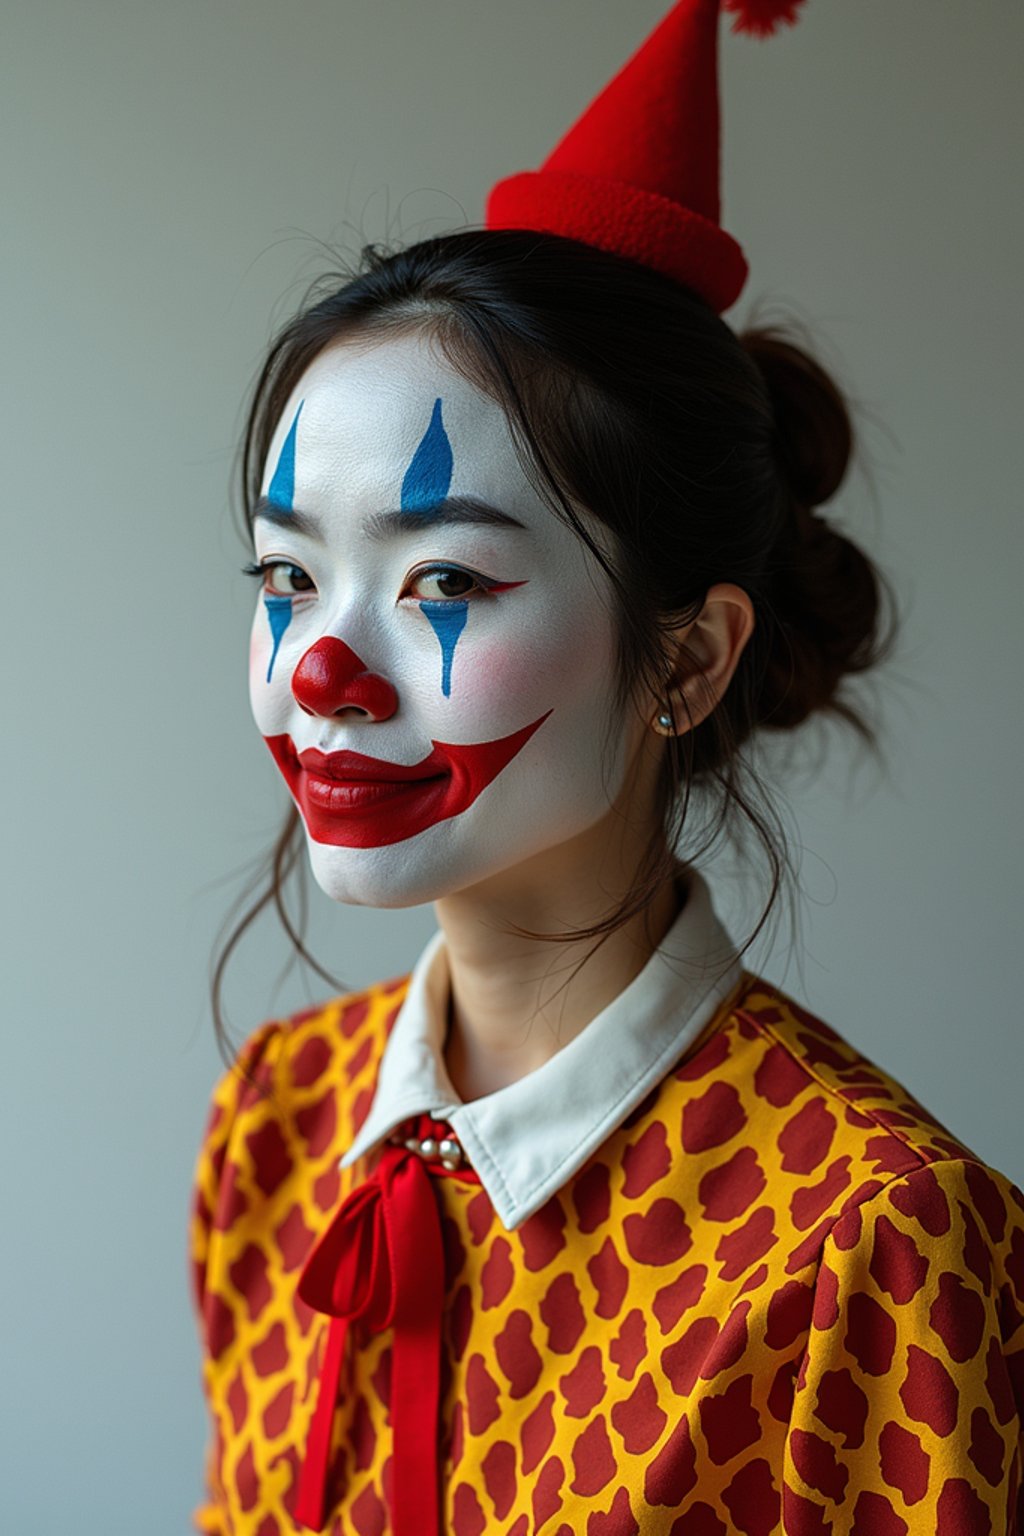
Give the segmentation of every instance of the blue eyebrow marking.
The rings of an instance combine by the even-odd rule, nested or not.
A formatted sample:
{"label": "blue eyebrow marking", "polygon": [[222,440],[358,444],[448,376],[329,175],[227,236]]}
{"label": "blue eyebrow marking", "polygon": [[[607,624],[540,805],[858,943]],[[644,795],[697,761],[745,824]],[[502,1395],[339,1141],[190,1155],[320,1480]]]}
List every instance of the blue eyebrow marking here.
{"label": "blue eyebrow marking", "polygon": [[288,627],[292,617],[292,600],[290,596],[270,594],[263,596],[273,639],[273,647],[265,681],[270,682],[274,665],[282,637]]}
{"label": "blue eyebrow marking", "polygon": [[404,476],[401,493],[401,510],[407,512],[425,510],[446,499],[450,487],[453,468],[453,455],[451,445],[442,420],[442,401],[439,397],[434,404],[430,422],[411,460]]}
{"label": "blue eyebrow marking", "polygon": [[442,695],[450,697],[452,662],[456,643],[466,623],[469,605],[467,601],[453,601],[421,600],[419,606],[430,622],[440,643],[442,652]]}
{"label": "blue eyebrow marking", "polygon": [[268,491],[267,500],[280,509],[291,512],[294,506],[295,466],[297,430],[300,415],[304,404],[304,399],[299,404],[290,428],[281,449],[276,467]]}

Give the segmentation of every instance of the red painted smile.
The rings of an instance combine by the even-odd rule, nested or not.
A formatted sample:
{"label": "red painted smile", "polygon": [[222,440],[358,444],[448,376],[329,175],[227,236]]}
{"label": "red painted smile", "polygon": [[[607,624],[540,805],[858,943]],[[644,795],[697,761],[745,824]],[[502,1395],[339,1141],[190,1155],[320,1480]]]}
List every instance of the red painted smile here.
{"label": "red painted smile", "polygon": [[398,843],[464,811],[507,765],[550,714],[550,710],[531,724],[505,737],[482,743],[450,744],[435,742],[429,756],[408,767],[348,750],[325,754],[311,747],[298,754],[289,734],[264,738],[302,814],[313,841],[334,846],[369,848]]}

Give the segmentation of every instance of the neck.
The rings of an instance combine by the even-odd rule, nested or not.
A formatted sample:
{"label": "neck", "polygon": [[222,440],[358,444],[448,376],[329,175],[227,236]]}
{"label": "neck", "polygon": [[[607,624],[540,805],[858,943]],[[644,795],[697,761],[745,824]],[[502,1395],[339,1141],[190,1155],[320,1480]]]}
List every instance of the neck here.
{"label": "neck", "polygon": [[435,912],[444,935],[451,986],[445,1063],[455,1091],[465,1103],[503,1087],[537,1069],[564,1047],[638,975],[678,914],[681,896],[674,880],[667,880],[646,908],[604,940],[553,941],[524,938],[508,930],[515,925],[545,934],[594,925],[615,910],[636,876],[642,850],[621,841],[613,847],[603,823],[580,838],[527,861],[496,878],[435,902]]}

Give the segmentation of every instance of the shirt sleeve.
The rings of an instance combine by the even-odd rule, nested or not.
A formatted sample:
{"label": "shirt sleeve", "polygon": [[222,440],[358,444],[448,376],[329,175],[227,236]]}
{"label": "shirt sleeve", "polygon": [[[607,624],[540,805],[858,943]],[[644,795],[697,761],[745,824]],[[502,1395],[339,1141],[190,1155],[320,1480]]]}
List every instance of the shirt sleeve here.
{"label": "shirt sleeve", "polygon": [[783,1530],[789,1536],[916,1536],[1024,1536],[1021,1496],[1021,1422],[1024,1415],[1024,1196],[1004,1176],[976,1161],[953,1159],[922,1166],[894,1179],[868,1201],[841,1216],[824,1243],[807,1346],[796,1379],[783,1468]]}
{"label": "shirt sleeve", "polygon": [[[232,1199],[230,1172],[227,1157],[232,1130],[242,1106],[260,1090],[260,1079],[267,1076],[271,1046],[281,1027],[269,1022],[254,1033],[242,1048],[234,1065],[220,1078],[211,1097],[209,1113],[197,1161],[192,1191],[189,1238],[191,1290],[198,1323],[204,1363],[204,1389],[206,1385],[205,1363],[210,1351],[210,1336],[218,1327],[217,1309],[221,1304],[217,1297],[207,1292],[206,1279],[210,1248],[217,1232],[230,1224]],[[193,1513],[194,1528],[204,1536],[229,1536],[217,1479],[215,1446],[211,1438],[206,1457],[206,1499]]]}

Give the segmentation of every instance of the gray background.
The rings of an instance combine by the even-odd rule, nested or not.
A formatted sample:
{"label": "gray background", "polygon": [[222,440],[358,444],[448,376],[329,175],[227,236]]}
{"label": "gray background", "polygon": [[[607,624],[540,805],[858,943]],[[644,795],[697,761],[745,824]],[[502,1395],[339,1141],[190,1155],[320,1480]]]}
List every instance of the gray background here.
{"label": "gray background", "polygon": [[[245,684],[250,584],[235,573],[246,556],[227,515],[227,485],[242,398],[267,337],[328,259],[322,243],[417,237],[480,218],[485,190],[498,175],[534,165],[665,10],[662,0],[5,0],[0,68],[3,395],[4,844],[3,1239],[2,1500],[5,1527],[22,1535],[167,1536],[184,1530],[199,1490],[204,1421],[185,1267],[188,1183],[216,1065],[204,988],[208,950],[242,864],[262,850],[284,807],[284,789],[248,718]],[[870,693],[886,732],[887,766],[875,767],[837,734],[813,732],[772,770],[801,858],[801,923],[755,951],[756,962],[901,1079],[986,1158],[1020,1182],[1024,1174],[1016,981],[1019,934],[1022,332],[1019,95],[1024,13],[1015,0],[808,0],[800,25],[763,44],[723,32],[724,225],[745,244],[753,276],[728,321],[795,314],[860,404],[869,472],[854,475],[836,510],[893,575],[908,618],[898,659]],[[434,925],[430,907],[402,913],[337,909],[315,892],[314,942],[351,987],[406,970]],[[328,990],[293,974],[274,990],[286,943],[269,922],[243,952],[228,997],[238,1032]],[[738,882],[721,879],[726,907],[744,921]]]}

